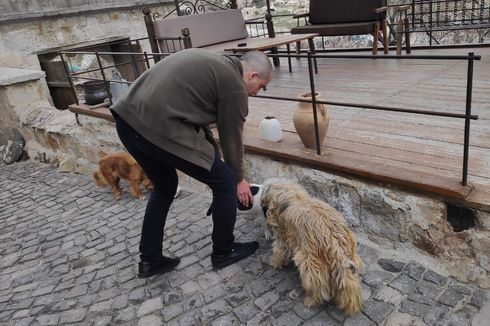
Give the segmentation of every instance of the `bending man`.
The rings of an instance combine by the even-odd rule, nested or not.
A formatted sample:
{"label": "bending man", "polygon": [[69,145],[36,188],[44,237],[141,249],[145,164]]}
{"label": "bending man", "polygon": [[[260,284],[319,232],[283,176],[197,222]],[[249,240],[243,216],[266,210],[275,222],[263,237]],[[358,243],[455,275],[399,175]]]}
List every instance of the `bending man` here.
{"label": "bending man", "polygon": [[[242,130],[248,111],[248,95],[255,95],[271,80],[272,66],[267,56],[260,52],[248,52],[239,59],[198,49],[188,49],[176,53],[162,60],[139,77],[131,86],[128,92],[111,108],[116,121],[116,129],[123,144],[145,171],[154,184],[145,212],[139,248],[140,252],[139,277],[147,277],[172,270],[181,260],[163,256],[162,249],[165,221],[178,185],[176,169],[209,186],[213,194],[213,229],[212,234],[213,250],[211,257],[213,267],[217,269],[225,267],[254,253],[258,247],[258,242],[240,243],[235,242],[233,232],[235,226],[237,198],[246,207],[253,199],[248,183],[243,176],[243,151]],[[220,157],[218,147],[209,128],[209,124],[216,124],[224,161]]]}

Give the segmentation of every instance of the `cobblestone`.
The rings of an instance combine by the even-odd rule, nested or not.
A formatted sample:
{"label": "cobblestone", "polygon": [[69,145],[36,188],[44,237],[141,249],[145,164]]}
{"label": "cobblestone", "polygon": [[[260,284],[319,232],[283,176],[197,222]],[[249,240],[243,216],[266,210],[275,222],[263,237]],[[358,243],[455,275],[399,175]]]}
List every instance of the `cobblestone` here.
{"label": "cobblestone", "polygon": [[237,221],[236,238],[243,241],[258,238],[261,246],[255,255],[223,270],[213,271],[210,264],[211,242],[211,219],[205,215],[211,201],[208,196],[185,188],[171,208],[167,222],[164,251],[184,257],[176,271],[147,279],[137,279],[138,248],[141,223],[146,205],[126,193],[119,202],[115,202],[111,190],[95,188],[90,175],[58,173],[55,167],[30,161],[0,166],[0,267],[0,324],[11,325],[180,325],[388,325],[470,325],[472,317],[488,306],[488,291],[458,282],[414,261],[404,261],[404,257],[386,258],[376,249],[363,245],[363,253],[374,255],[362,257],[365,262],[370,262],[362,275],[365,300],[363,311],[353,316],[347,316],[330,302],[312,309],[303,305],[304,296],[297,269],[291,265],[279,270],[270,267],[271,243],[263,239],[262,223],[253,217],[241,216]]}

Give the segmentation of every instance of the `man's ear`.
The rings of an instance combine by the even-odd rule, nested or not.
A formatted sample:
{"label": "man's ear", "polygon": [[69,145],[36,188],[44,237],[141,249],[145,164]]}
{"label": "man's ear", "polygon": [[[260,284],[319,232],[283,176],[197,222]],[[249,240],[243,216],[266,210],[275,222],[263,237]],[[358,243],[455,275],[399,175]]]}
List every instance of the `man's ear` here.
{"label": "man's ear", "polygon": [[248,80],[250,80],[260,75],[259,74],[259,73],[255,71],[249,71],[247,72],[248,76]]}

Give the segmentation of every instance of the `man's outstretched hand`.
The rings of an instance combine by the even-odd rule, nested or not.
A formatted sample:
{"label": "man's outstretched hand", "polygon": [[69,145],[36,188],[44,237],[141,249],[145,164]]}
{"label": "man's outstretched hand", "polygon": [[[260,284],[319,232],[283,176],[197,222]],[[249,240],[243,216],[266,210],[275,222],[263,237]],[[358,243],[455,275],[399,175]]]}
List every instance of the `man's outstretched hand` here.
{"label": "man's outstretched hand", "polygon": [[237,196],[240,203],[246,207],[253,205],[253,196],[251,192],[249,182],[244,179],[242,179],[237,185]]}

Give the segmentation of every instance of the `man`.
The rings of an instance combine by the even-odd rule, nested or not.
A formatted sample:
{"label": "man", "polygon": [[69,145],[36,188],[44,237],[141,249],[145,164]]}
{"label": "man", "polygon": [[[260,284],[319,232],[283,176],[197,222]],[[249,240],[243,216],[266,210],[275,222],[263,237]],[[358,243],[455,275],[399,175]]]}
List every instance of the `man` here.
{"label": "man", "polygon": [[[178,180],[176,169],[208,185],[213,192],[213,229],[212,233],[213,249],[211,259],[214,269],[226,267],[254,253],[258,247],[258,242],[235,243],[233,233],[236,217],[237,198],[246,207],[253,201],[248,182],[243,177],[243,153],[242,130],[248,111],[248,95],[255,95],[271,80],[272,66],[267,56],[260,52],[250,52],[239,58],[215,54],[199,49],[188,49],[174,54],[164,59],[147,71],[134,82],[127,93],[111,108],[116,120],[116,129],[123,144],[143,168],[154,184],[145,212],[140,243],[139,277],[147,277],[172,270],[180,262],[179,258],[166,257],[161,254],[165,220],[177,188]],[[209,124],[216,124],[224,163],[220,158],[218,147],[209,128]]]}

